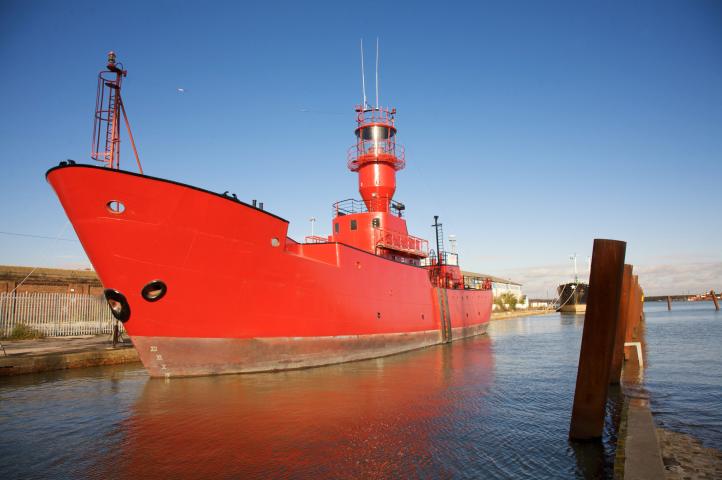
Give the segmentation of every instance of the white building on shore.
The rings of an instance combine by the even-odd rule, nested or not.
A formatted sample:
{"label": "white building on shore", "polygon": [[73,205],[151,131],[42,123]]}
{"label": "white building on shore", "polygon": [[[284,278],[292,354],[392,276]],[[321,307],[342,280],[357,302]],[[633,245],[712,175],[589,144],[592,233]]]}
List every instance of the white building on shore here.
{"label": "white building on shore", "polygon": [[[505,293],[512,293],[518,300],[517,309],[527,309],[529,306],[528,297],[522,293],[522,284],[508,279],[482,273],[463,271],[464,283],[469,288],[481,289],[485,280],[491,281],[492,290],[494,299]],[[494,305],[495,310],[498,305]]]}

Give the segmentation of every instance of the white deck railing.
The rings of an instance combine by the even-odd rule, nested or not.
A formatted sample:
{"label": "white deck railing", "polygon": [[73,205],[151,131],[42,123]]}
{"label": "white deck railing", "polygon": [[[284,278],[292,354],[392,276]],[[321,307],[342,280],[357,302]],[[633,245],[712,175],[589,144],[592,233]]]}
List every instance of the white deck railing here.
{"label": "white deck railing", "polygon": [[[47,336],[64,336],[110,334],[115,320],[104,297],[83,294],[63,293],[11,293],[1,292],[0,297],[0,337],[11,335],[16,326],[23,325],[36,330]],[[120,332],[124,331],[120,323]]]}

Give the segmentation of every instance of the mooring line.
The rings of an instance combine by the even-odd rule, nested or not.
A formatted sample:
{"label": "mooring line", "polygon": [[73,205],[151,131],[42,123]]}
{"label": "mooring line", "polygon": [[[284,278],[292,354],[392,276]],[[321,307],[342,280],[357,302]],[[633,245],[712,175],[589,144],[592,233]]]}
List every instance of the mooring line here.
{"label": "mooring line", "polygon": [[[56,243],[60,240],[60,236],[65,232],[65,230],[70,223],[67,219],[58,233],[53,239],[54,241],[52,246],[54,247]],[[22,281],[17,284],[14,289],[8,293],[13,294],[19,287],[23,285],[26,280],[38,269],[41,267],[35,266]],[[47,256],[47,251],[46,254]]]}

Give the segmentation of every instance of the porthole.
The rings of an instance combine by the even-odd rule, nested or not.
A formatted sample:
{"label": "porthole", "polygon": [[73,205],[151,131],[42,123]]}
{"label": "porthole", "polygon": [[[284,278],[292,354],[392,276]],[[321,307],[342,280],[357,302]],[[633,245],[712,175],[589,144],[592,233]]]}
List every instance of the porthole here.
{"label": "porthole", "polygon": [[280,242],[278,238],[274,237],[271,240],[271,246],[274,247],[278,247],[280,244]]}
{"label": "porthole", "polygon": [[125,296],[117,290],[109,289],[105,289],[104,293],[112,314],[115,318],[125,323],[130,317],[130,307]]}
{"label": "porthole", "polygon": [[164,297],[167,292],[167,286],[163,281],[159,280],[153,280],[143,287],[141,294],[144,299],[149,302],[154,302],[159,300]]}
{"label": "porthole", "polygon": [[381,317],[381,313],[379,312],[377,312],[377,319],[380,319]]}
{"label": "porthole", "polygon": [[107,201],[106,207],[109,212],[115,214],[120,214],[124,212],[125,210],[125,205],[121,202],[117,200],[112,200],[108,202]]}

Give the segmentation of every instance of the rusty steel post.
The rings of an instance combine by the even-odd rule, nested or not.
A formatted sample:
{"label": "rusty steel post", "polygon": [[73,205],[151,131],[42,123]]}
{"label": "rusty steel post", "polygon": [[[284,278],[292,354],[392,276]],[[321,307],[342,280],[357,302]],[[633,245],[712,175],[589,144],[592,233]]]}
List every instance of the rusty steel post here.
{"label": "rusty steel post", "polygon": [[714,303],[715,308],[718,312],[720,309],[719,304],[715,293],[714,290],[711,290],[710,293],[712,297],[712,299]]}
{"label": "rusty steel post", "polygon": [[632,342],[636,337],[636,332],[638,327],[639,319],[640,297],[638,279],[638,275],[632,275],[631,290],[630,309],[626,327],[625,342]]}
{"label": "rusty steel post", "polygon": [[632,286],[632,278],[633,266],[625,263],[623,274],[619,307],[614,343],[612,361],[610,371],[610,384],[616,385],[620,383],[622,369],[624,358],[624,348],[626,329],[631,304]]}
{"label": "rusty steel post", "polygon": [[601,438],[603,430],[612,356],[617,325],[625,258],[626,242],[595,238],[590,275],[590,284],[581,347],[569,436],[573,440],[589,440]]}
{"label": "rusty steel post", "polygon": [[667,303],[668,311],[671,311],[671,296],[667,296]]}
{"label": "rusty steel post", "polygon": [[644,294],[637,275],[635,275],[635,279],[637,288],[636,297],[636,302],[637,309],[635,313],[635,339],[638,340],[639,338],[639,331],[641,327],[641,323],[643,319],[643,302]]}

